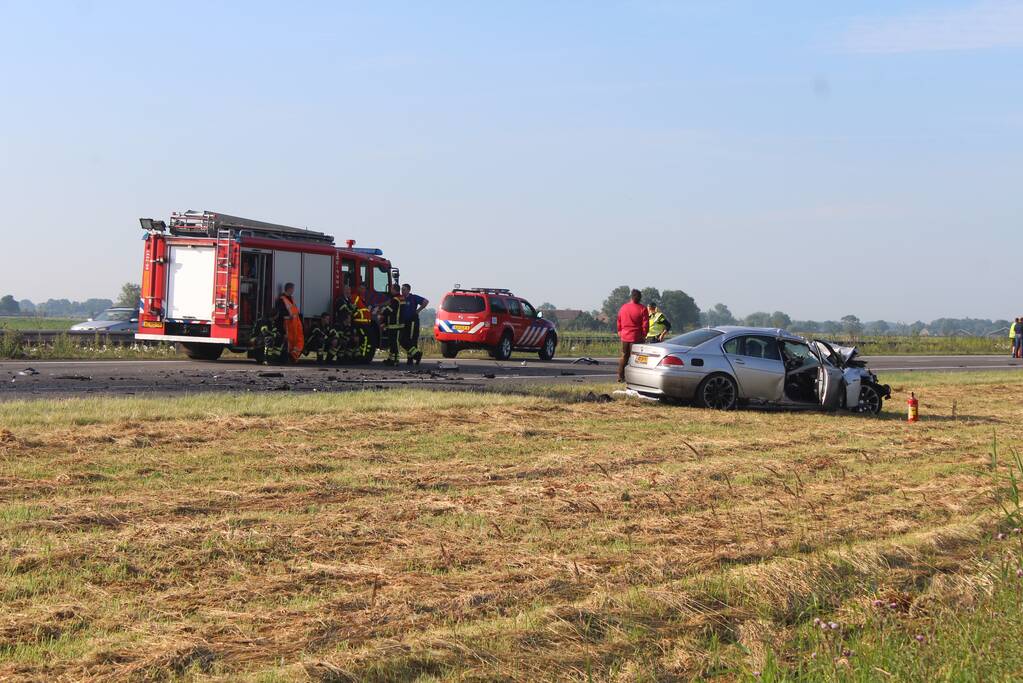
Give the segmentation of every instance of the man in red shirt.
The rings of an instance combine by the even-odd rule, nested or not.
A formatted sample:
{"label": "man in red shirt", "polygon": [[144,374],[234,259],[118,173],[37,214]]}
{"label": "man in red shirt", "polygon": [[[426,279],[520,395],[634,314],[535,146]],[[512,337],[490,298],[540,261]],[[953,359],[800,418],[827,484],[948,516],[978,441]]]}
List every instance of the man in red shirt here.
{"label": "man in red shirt", "polygon": [[624,370],[629,358],[633,343],[644,343],[649,326],[649,315],[646,307],[641,304],[641,291],[633,289],[630,296],[631,300],[623,305],[618,312],[617,321],[617,329],[621,342],[621,355],[618,366],[618,382],[624,382]]}

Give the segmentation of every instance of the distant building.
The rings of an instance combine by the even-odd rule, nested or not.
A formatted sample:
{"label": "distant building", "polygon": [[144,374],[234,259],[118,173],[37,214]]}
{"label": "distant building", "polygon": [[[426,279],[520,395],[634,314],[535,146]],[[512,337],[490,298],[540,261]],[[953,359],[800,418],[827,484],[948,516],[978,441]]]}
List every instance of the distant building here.
{"label": "distant building", "polygon": [[584,311],[575,309],[555,309],[555,310],[545,312],[545,317],[553,322],[559,327],[566,325],[576,320]]}

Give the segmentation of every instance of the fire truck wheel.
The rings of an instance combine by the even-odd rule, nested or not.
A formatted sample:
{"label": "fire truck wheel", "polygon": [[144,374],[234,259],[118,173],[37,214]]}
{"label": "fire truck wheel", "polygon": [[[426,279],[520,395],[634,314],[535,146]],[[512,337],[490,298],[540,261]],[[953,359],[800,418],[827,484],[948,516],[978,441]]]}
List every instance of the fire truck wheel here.
{"label": "fire truck wheel", "polygon": [[513,340],[510,332],[505,332],[498,344],[493,351],[493,357],[498,360],[503,361],[507,360],[511,357],[513,349]]}
{"label": "fire truck wheel", "polygon": [[455,342],[440,342],[440,347],[442,356],[447,359],[452,359],[456,357],[459,350]]}
{"label": "fire truck wheel", "polygon": [[555,333],[551,332],[545,337],[543,344],[538,354],[540,359],[547,361],[552,360],[554,357],[557,343],[557,339]]}
{"label": "fire truck wheel", "polygon": [[182,346],[188,358],[195,360],[213,361],[218,359],[223,352],[225,346],[216,344],[193,344],[183,343]]}

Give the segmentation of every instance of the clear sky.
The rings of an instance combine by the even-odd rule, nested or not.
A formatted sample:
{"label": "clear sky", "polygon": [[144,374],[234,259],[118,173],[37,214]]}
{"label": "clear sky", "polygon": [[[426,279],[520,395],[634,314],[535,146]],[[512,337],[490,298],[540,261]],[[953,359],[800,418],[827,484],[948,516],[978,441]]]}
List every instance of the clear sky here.
{"label": "clear sky", "polygon": [[140,279],[139,215],[165,218],[172,210],[207,209],[317,229],[384,249],[408,280],[434,301],[453,283],[509,287],[537,303],[595,309],[615,284],[685,289],[704,309],[721,300],[737,314],[780,309],[797,318],[928,319],[939,316],[1004,317],[1023,313],[1023,175],[1023,3],[1003,1],[885,2],[280,2],[0,2],[0,292],[23,298],[115,296],[122,282]]}

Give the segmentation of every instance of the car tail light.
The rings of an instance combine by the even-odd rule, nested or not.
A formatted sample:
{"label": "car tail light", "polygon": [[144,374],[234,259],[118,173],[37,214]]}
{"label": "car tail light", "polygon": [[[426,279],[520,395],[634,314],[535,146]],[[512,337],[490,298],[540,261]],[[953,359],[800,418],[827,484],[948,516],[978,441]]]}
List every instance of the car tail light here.
{"label": "car tail light", "polygon": [[662,358],[658,364],[660,366],[683,366],[685,365],[684,361],[676,356],[671,355],[667,355]]}

